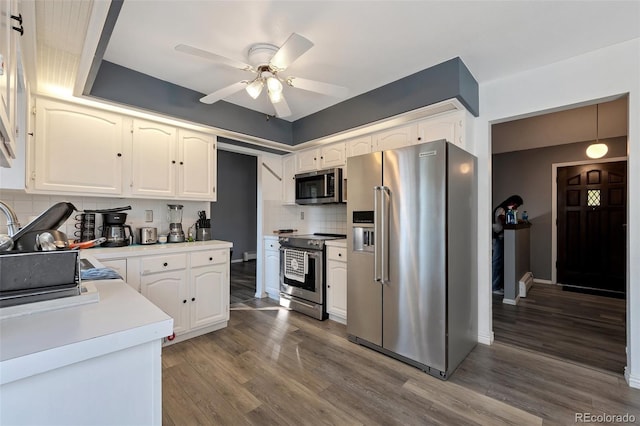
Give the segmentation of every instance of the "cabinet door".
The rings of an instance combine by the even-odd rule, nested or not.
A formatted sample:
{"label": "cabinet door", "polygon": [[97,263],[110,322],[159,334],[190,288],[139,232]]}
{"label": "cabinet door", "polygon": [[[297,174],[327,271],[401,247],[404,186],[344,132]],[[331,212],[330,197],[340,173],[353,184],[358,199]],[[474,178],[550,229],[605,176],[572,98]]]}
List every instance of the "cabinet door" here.
{"label": "cabinet door", "polygon": [[264,277],[265,283],[265,290],[271,298],[279,299],[280,287],[280,264],[279,245],[277,242],[265,241],[265,247],[273,246],[270,248],[265,250],[265,263],[264,261],[265,269]]}
{"label": "cabinet door", "polygon": [[216,171],[216,138],[213,136],[181,129],[179,133],[179,145],[178,196],[185,198],[189,198],[202,199],[215,202]]}
{"label": "cabinet door", "polygon": [[141,277],[141,293],[153,303],[174,319],[174,332],[177,334],[188,331],[188,324],[189,318],[187,309],[189,301],[187,299],[186,271],[182,270],[148,275]]}
{"label": "cabinet door", "polygon": [[414,123],[406,126],[401,126],[377,133],[373,135],[374,141],[374,147],[373,151],[380,151],[394,149],[412,145],[418,141],[417,131],[417,127]]}
{"label": "cabinet door", "polygon": [[319,162],[318,158],[319,156],[319,149],[311,149],[313,150],[303,151],[296,154],[297,160],[297,173],[301,173],[318,170],[317,169]]}
{"label": "cabinet door", "polygon": [[132,156],[132,194],[158,197],[175,195],[176,170],[177,164],[176,129],[170,126],[136,119],[133,123]]}
{"label": "cabinet door", "polygon": [[35,188],[41,190],[93,194],[120,194],[122,190],[122,147],[123,135],[122,120],[119,115],[89,108],[42,99],[38,99],[36,107],[35,163]]}
{"label": "cabinet door", "polygon": [[351,157],[370,153],[372,149],[372,135],[368,135],[350,140],[346,142],[346,156]]}
{"label": "cabinet door", "polygon": [[338,143],[325,146],[320,148],[320,164],[319,168],[323,169],[335,167],[341,167],[345,165],[345,143]]}
{"label": "cabinet door", "polygon": [[431,118],[423,121],[419,123],[418,128],[419,135],[422,141],[429,142],[444,139],[461,147],[464,142],[463,137],[464,131],[464,112],[461,111]]}
{"label": "cabinet door", "polygon": [[191,289],[189,303],[191,304],[190,309],[190,323],[191,329],[207,326],[229,319],[229,267],[226,263],[213,266],[193,268],[191,271],[190,284]]}
{"label": "cabinet door", "polygon": [[346,319],[347,315],[347,275],[346,262],[327,260],[327,313]]}
{"label": "cabinet door", "polygon": [[295,204],[295,185],[296,163],[296,155],[294,154],[283,157],[283,182],[282,180],[283,188],[283,202],[287,204]]}

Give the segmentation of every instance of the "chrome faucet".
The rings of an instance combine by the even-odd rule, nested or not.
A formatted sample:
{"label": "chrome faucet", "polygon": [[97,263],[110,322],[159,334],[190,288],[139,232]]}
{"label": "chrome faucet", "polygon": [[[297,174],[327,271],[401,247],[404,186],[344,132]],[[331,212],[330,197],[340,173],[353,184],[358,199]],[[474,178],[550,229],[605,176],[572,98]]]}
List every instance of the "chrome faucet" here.
{"label": "chrome faucet", "polygon": [[17,233],[21,226],[17,217],[16,213],[12,210],[10,206],[0,200],[0,211],[2,211],[7,219],[7,225],[8,235],[11,237]]}

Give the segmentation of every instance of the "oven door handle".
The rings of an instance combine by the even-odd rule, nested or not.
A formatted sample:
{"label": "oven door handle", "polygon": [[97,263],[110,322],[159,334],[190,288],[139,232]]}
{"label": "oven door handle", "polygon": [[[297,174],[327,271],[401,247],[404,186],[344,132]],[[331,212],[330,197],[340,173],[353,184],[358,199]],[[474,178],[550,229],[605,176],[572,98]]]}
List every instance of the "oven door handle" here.
{"label": "oven door handle", "polygon": [[289,295],[285,293],[281,293],[281,295],[280,296],[285,298],[289,300],[295,301],[297,303],[309,308],[314,309],[317,307],[304,302],[303,302],[298,298],[294,299]]}

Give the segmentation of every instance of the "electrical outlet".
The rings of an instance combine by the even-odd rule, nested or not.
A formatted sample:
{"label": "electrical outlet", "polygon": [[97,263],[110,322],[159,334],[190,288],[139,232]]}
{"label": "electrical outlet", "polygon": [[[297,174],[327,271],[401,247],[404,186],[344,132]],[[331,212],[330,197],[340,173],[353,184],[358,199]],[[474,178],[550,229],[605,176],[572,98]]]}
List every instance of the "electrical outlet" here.
{"label": "electrical outlet", "polygon": [[304,220],[304,213],[302,210],[300,213],[300,219],[303,220]]}
{"label": "electrical outlet", "polygon": [[153,222],[153,210],[145,210],[145,222]]}

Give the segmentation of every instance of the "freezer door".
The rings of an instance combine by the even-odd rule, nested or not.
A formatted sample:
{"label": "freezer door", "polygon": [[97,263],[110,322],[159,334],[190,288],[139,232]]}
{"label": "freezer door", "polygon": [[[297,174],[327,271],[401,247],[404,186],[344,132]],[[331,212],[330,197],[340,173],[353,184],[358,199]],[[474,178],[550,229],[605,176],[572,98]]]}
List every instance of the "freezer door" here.
{"label": "freezer door", "polygon": [[[375,232],[371,233],[375,225],[372,221],[374,208],[374,194],[375,188],[380,186],[382,181],[382,152],[377,152],[360,156],[348,158],[347,163],[348,174],[347,189],[349,196],[347,204],[347,294],[347,333],[376,345],[382,346],[382,292],[381,283],[375,281],[374,272],[377,241],[377,236]],[[356,218],[354,222],[354,212]]]}
{"label": "freezer door", "polygon": [[382,185],[388,189],[389,213],[388,264],[388,280],[383,286],[383,348],[441,371],[446,371],[446,226],[446,145],[443,140],[384,152],[383,157],[384,178]]}

